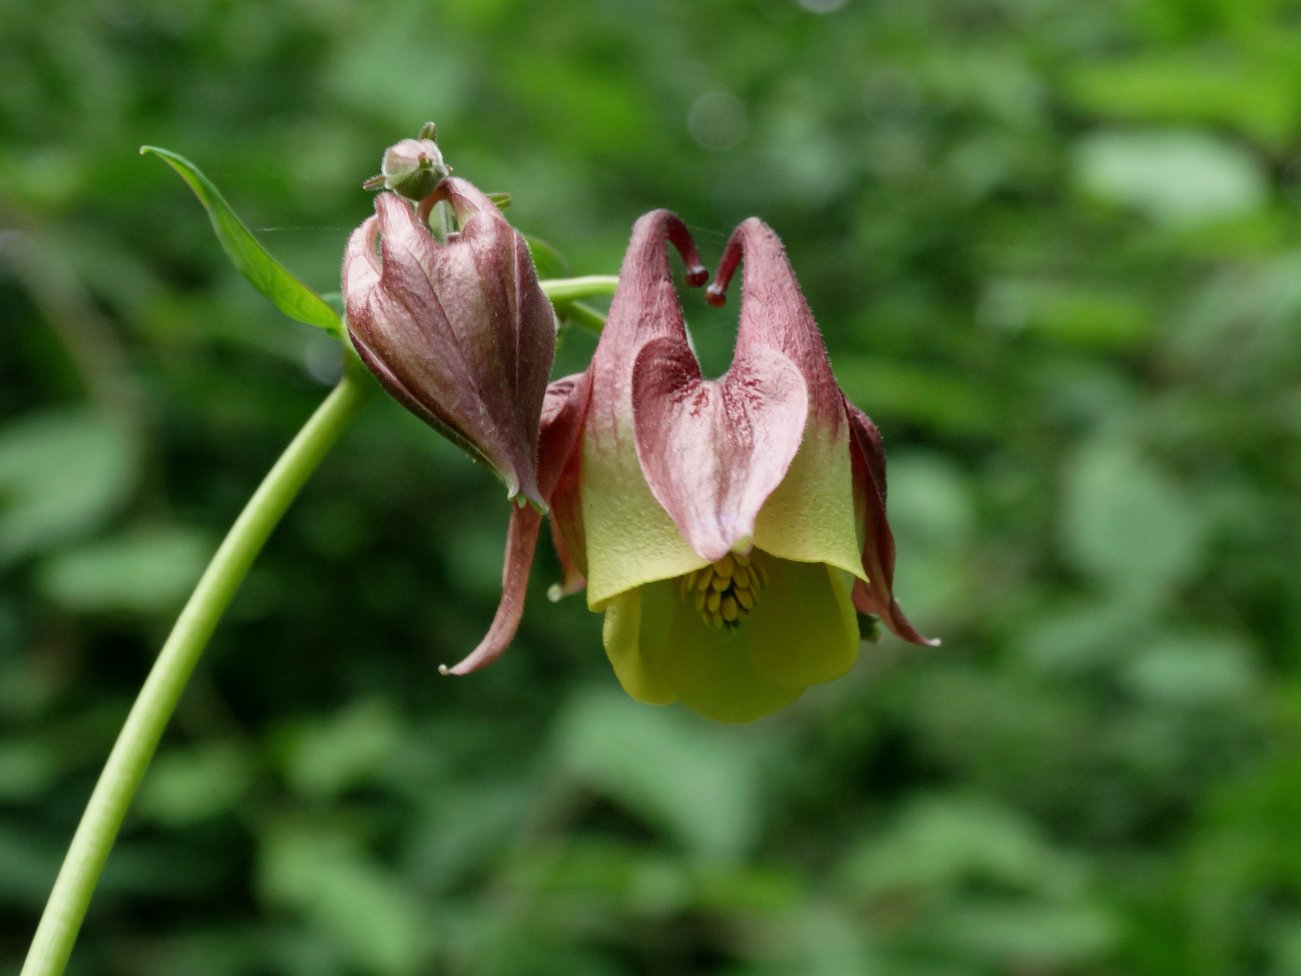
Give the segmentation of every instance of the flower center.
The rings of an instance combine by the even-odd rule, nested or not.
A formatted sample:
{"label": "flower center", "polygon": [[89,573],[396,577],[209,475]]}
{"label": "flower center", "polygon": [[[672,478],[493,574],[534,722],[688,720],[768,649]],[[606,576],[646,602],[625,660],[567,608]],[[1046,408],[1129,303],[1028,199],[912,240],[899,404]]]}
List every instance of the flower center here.
{"label": "flower center", "polygon": [[747,555],[729,553],[718,561],[683,577],[680,586],[682,600],[693,605],[706,624],[717,629],[737,627],[744,621],[757,602],[759,594],[767,583],[767,574],[758,558],[758,550],[753,550]]}

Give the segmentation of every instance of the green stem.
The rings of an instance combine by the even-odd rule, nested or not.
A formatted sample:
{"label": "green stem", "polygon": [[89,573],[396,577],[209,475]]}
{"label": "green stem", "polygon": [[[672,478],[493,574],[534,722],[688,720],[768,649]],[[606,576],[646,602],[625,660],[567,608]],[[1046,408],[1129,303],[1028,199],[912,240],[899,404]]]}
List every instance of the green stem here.
{"label": "green stem", "polygon": [[561,319],[577,325],[598,336],[603,331],[606,320],[606,316],[583,302],[569,302],[555,306],[557,313]]}
{"label": "green stem", "polygon": [[565,279],[547,279],[539,282],[543,292],[555,304],[569,303],[582,299],[613,294],[618,283],[618,277],[611,275],[592,275]]}
{"label": "green stem", "polygon": [[286,449],[242,511],[206,569],[162,649],[129,714],[80,821],[34,937],[21,976],[58,976],[64,971],[93,892],[127,810],[190,675],[215,628],[264,543],[300,489],[368,397],[371,387],[367,380],[347,373]]}

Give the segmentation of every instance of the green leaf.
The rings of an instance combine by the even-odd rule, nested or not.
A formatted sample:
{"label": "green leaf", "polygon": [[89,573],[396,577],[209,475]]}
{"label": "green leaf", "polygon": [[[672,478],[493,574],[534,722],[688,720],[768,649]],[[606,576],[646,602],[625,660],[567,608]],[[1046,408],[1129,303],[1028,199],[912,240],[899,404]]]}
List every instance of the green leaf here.
{"label": "green leaf", "polygon": [[300,322],[327,330],[336,336],[341,333],[341,319],[320,296],[280,264],[256,239],[248,228],[234,212],[218,190],[196,166],[178,154],[158,147],[142,146],[140,153],[157,155],[176,170],[191,188],[208,213],[215,232],[227,255],[235,266],[256,289],[271,300],[284,314]]}
{"label": "green leaf", "polygon": [[592,791],[639,813],[705,859],[732,859],[746,850],[757,838],[760,810],[758,752],[739,739],[718,735],[698,719],[679,712],[644,708],[613,692],[583,690],[570,700],[562,711],[557,742],[559,758],[568,775]]}
{"label": "green leaf", "polygon": [[136,476],[136,450],[121,430],[89,409],[32,413],[13,422],[0,435],[0,565],[8,565],[20,558],[59,547],[71,539],[98,527],[120,507],[132,489]]}
{"label": "green leaf", "polygon": [[70,613],[131,612],[145,614],[173,611],[180,606],[201,575],[214,547],[203,533],[181,525],[143,526],[119,532],[113,537],[62,550],[43,561],[36,575],[37,587],[45,597]]}
{"label": "green leaf", "polygon": [[1079,110],[1115,122],[1192,126],[1204,131],[1232,130],[1271,147],[1286,147],[1293,131],[1297,107],[1297,92],[1283,79],[1290,79],[1295,71],[1292,52],[1265,51],[1252,44],[1249,53],[1233,54],[1214,45],[1191,45],[1185,49],[1159,53],[1149,48],[1130,57],[1085,59],[1068,69],[1063,79],[1063,96]]}
{"label": "green leaf", "polygon": [[242,746],[232,741],[217,741],[190,747],[177,748],[156,758],[153,762],[138,799],[136,814],[165,826],[181,827],[200,823],[229,812],[240,802],[252,785],[254,771],[252,762]]}
{"label": "green leaf", "polygon": [[1200,709],[1248,705],[1259,688],[1259,678],[1250,646],[1231,635],[1201,634],[1194,630],[1170,635],[1167,639],[1143,647],[1121,671],[1119,677],[1127,688],[1151,702],[1173,706]]}
{"label": "green leaf", "polygon": [[347,709],[315,722],[301,721],[284,726],[279,743],[286,780],[296,795],[312,798],[326,798],[336,796],[348,789],[372,781],[384,769],[384,759],[396,750],[401,734],[401,720],[391,704],[381,699],[363,699]]}
{"label": "green leaf", "polygon": [[285,822],[265,831],[262,840],[261,887],[266,900],[300,914],[319,937],[332,944],[352,965],[348,968],[381,976],[400,976],[428,970],[420,964],[430,925],[419,899],[397,876],[381,867],[348,832],[306,822]]}
{"label": "green leaf", "polygon": [[1076,146],[1077,180],[1086,192],[1103,200],[1135,209],[1162,224],[1185,227],[1249,215],[1262,209],[1269,201],[1268,180],[1259,162],[1251,153],[1230,141],[1198,131],[1154,130],[1146,131],[1102,131],[1083,138]]}
{"label": "green leaf", "polygon": [[1116,438],[1101,438],[1081,447],[1066,469],[1063,534],[1064,551],[1081,568],[1118,592],[1156,600],[1199,569],[1208,519],[1174,475],[1157,464],[1139,444]]}

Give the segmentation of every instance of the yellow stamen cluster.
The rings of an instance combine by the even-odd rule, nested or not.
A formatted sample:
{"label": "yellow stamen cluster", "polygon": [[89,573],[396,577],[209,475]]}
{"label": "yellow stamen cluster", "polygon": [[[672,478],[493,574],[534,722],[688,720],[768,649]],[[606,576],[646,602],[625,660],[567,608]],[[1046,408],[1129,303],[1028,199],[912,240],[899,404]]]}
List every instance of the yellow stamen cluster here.
{"label": "yellow stamen cluster", "polygon": [[692,603],[706,624],[717,629],[737,627],[744,621],[757,602],[760,591],[767,585],[767,574],[757,557],[758,553],[752,550],[748,555],[729,553],[720,560],[682,578],[681,595],[684,601]]}

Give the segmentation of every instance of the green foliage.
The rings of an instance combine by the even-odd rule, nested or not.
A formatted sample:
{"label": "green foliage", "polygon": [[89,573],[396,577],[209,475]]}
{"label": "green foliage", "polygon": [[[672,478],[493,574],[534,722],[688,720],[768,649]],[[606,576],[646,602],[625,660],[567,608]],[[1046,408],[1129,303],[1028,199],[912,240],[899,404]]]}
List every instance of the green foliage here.
{"label": "green foliage", "polygon": [[[70,971],[88,976],[636,973],[1137,976],[1301,973],[1301,506],[1301,169],[1301,28],[1285,0],[1084,4],[1058,0],[944,0],[893,4],[735,0],[550,6],[507,0],[391,4],[376,13],[343,3],[48,3],[6,11],[0,74],[0,573],[0,969],[16,969],[94,776],[199,564],[340,368],[335,339],[278,317],[231,267],[184,187],[135,152],[142,141],[181,149],[233,197],[252,232],[227,228],[238,251],[258,236],[306,283],[288,291],[318,326],[337,322],[303,295],[336,292],[343,242],[372,208],[361,186],[386,146],[432,117],[455,173],[512,196],[511,216],[555,274],[613,274],[635,217],[660,205],[681,213],[711,264],[735,223],[759,213],[782,234],[846,389],[886,434],[900,602],[943,647],[922,653],[884,637],[847,679],[815,690],[776,718],[738,730],[630,702],[618,692],[583,600],[545,601],[559,568],[541,552],[520,639],[493,668],[458,681],[434,673],[475,645],[495,607],[507,510],[491,475],[378,397],[292,507],[216,635],[113,854]],[[706,369],[726,367],[736,315],[683,296]],[[583,368],[594,338],[568,329],[556,375]]]}

